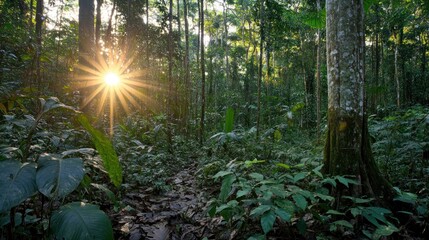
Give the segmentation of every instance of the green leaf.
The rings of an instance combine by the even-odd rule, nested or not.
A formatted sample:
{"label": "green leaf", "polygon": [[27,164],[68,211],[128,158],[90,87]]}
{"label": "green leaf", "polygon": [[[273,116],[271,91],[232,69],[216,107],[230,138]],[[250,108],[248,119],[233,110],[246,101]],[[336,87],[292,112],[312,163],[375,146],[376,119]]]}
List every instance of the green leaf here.
{"label": "green leaf", "polygon": [[256,217],[263,214],[267,211],[271,209],[271,205],[261,205],[255,208],[250,212],[250,216],[254,216]]}
{"label": "green leaf", "polygon": [[290,201],[285,199],[277,199],[273,202],[279,207],[286,211],[292,215],[294,213],[295,209],[293,202]]}
{"label": "green leaf", "polygon": [[308,204],[307,200],[301,195],[299,194],[294,194],[292,197],[294,200],[296,204],[300,209],[305,210]]}
{"label": "green leaf", "polygon": [[322,163],[321,165],[320,165],[312,170],[313,174],[314,173],[321,178],[323,178],[323,174],[319,171],[322,169],[323,165]]}
{"label": "green leaf", "polygon": [[333,186],[334,187],[336,187],[336,181],[334,179],[330,178],[324,178],[326,179],[322,180],[322,184],[326,184],[327,183]]}
{"label": "green leaf", "polygon": [[265,234],[272,230],[276,217],[275,213],[273,211],[269,211],[263,215],[260,220],[261,226]]}
{"label": "green leaf", "polygon": [[280,208],[276,208],[275,211],[276,215],[279,216],[282,220],[286,222],[290,222],[291,218],[291,214],[290,214],[284,210]]}
{"label": "green leaf", "polygon": [[355,217],[362,214],[362,209],[359,207],[355,208],[351,208],[350,210],[351,214]]}
{"label": "green leaf", "polygon": [[394,198],[394,201],[400,201],[406,203],[413,204],[413,205],[415,204],[417,199],[417,195],[410,193],[402,192],[401,195],[398,196]]}
{"label": "green leaf", "polygon": [[292,180],[294,183],[295,183],[305,178],[307,174],[306,172],[300,172],[294,176]]}
{"label": "green leaf", "polygon": [[233,130],[234,120],[234,112],[233,108],[229,107],[228,107],[226,111],[225,118],[224,132],[227,133],[231,132]]}
{"label": "green leaf", "polygon": [[379,236],[389,236],[394,233],[399,231],[399,229],[392,224],[387,224],[389,225],[381,225],[375,230],[374,235]]}
{"label": "green leaf", "polygon": [[332,210],[328,210],[327,213],[327,214],[338,215],[346,215],[344,213],[334,210],[330,209]]}
{"label": "green leaf", "polygon": [[212,177],[212,178],[217,179],[217,178],[232,174],[234,174],[230,171],[219,171],[219,172]]}
{"label": "green leaf", "polygon": [[262,181],[264,178],[264,176],[263,175],[259,173],[253,172],[254,173],[250,173],[249,176],[254,179],[258,181]]}
{"label": "green leaf", "polygon": [[374,200],[374,198],[365,199],[361,198],[357,198],[349,196],[342,196],[342,198],[349,199],[353,201],[353,203],[360,204],[368,203]]}
{"label": "green leaf", "polygon": [[83,164],[82,159],[78,158],[72,158],[62,159],[62,158],[47,154],[43,154],[38,161],[38,167],[36,177],[36,183],[40,192],[46,196],[50,198],[57,198],[55,197],[63,198],[71,192],[75,190],[83,179],[84,173]]}
{"label": "green leaf", "polygon": [[282,135],[280,131],[277,129],[274,131],[274,140],[277,142],[281,140],[282,139]]}
{"label": "green leaf", "polygon": [[89,204],[74,202],[63,206],[58,211],[54,212],[51,218],[51,230],[56,240],[57,239],[77,240],[84,239],[98,239],[113,240],[113,232],[110,220],[104,212],[100,210],[98,206]]}
{"label": "green leaf", "polygon": [[310,12],[304,15],[303,23],[308,26],[315,29],[322,29],[325,27],[326,23],[325,22],[326,16],[326,12],[325,10],[321,10],[318,12]]}
{"label": "green leaf", "polygon": [[335,198],[331,196],[319,193],[314,193],[314,197],[315,196],[323,200],[324,201],[331,201],[335,200]]}
{"label": "green leaf", "polygon": [[32,195],[37,192],[37,189],[35,181],[36,175],[36,169],[34,164],[21,164],[20,162],[13,160],[8,160],[4,161],[0,161],[0,212],[8,211],[12,208],[18,205]]}
{"label": "green leaf", "polygon": [[336,178],[337,180],[348,188],[349,186],[349,182],[350,184],[359,185],[359,184],[356,180],[352,179],[349,179],[341,176],[337,176]]}
{"label": "green leaf", "polygon": [[237,195],[236,193],[237,198],[239,198],[248,194],[252,191],[251,190],[250,188],[248,188],[241,190],[237,191]]}
{"label": "green leaf", "polygon": [[118,157],[116,153],[110,140],[103,133],[92,127],[87,118],[83,114],[79,114],[78,120],[84,128],[88,131],[95,146],[100,155],[103,162],[104,167],[108,174],[111,180],[116,187],[120,186],[122,182],[122,169],[120,165]]}
{"label": "green leaf", "polygon": [[236,178],[234,175],[226,175],[222,182],[221,191],[219,197],[219,199],[223,202],[225,202],[228,197],[230,193],[232,188],[232,184],[235,182]]}
{"label": "green leaf", "polygon": [[277,196],[281,198],[285,198],[287,195],[286,190],[285,192],[284,185],[282,184],[276,184],[278,185],[274,185],[270,186],[270,190]]}
{"label": "green leaf", "polygon": [[265,160],[261,160],[255,159],[251,161],[247,160],[245,162],[245,166],[247,167],[251,167],[255,164],[263,163],[267,161]]}
{"label": "green leaf", "polygon": [[77,112],[73,107],[69,106],[66,105],[60,102],[58,98],[54,97],[51,97],[46,100],[42,98],[39,99],[42,108],[42,112],[45,113],[53,109],[58,108],[63,108],[71,110]]}
{"label": "green leaf", "polygon": [[291,168],[291,166],[283,163],[277,163],[276,165],[282,168],[289,169]]}
{"label": "green leaf", "polygon": [[345,220],[339,220],[337,221],[336,221],[330,224],[332,224],[337,226],[341,226],[351,229],[353,229],[353,225],[347,221]]}
{"label": "green leaf", "polygon": [[266,239],[265,235],[259,234],[254,235],[250,236],[247,240],[264,240]]}

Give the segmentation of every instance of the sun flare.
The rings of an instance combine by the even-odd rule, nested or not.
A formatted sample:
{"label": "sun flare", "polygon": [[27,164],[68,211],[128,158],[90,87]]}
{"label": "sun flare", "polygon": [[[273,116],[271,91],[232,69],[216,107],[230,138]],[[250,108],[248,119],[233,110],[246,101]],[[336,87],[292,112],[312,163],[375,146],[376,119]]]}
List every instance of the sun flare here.
{"label": "sun flare", "polygon": [[78,74],[75,83],[75,87],[82,91],[82,97],[81,108],[83,109],[89,106],[93,103],[91,108],[98,117],[102,116],[106,114],[110,119],[110,133],[112,134],[113,130],[114,114],[121,110],[127,114],[136,109],[142,110],[144,108],[158,108],[158,103],[152,99],[148,93],[155,91],[163,91],[165,88],[158,83],[156,85],[147,80],[147,72],[139,67],[132,66],[135,57],[126,58],[125,55],[119,56],[107,56],[97,55],[95,59],[84,55],[83,63],[77,64]]}
{"label": "sun flare", "polygon": [[105,82],[108,86],[112,87],[117,86],[120,82],[120,77],[116,74],[112,72],[108,72],[104,77]]}

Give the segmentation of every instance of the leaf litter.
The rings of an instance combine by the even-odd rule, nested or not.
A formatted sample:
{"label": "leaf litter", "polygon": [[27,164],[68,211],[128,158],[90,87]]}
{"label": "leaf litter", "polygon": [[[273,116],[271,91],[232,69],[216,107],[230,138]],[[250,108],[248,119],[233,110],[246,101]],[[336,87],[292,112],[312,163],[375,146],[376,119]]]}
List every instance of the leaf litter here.
{"label": "leaf litter", "polygon": [[135,188],[131,191],[128,191],[123,198],[123,204],[126,205],[121,211],[111,214],[113,218],[113,225],[117,234],[117,239],[124,239],[137,240],[141,239],[156,240],[190,240],[207,238],[208,239],[215,239],[215,232],[218,227],[219,219],[213,218],[209,218],[206,213],[206,206],[207,200],[203,191],[198,188],[197,180],[193,174],[196,172],[194,165],[179,172],[167,181],[173,187],[168,191],[157,193],[151,188]]}

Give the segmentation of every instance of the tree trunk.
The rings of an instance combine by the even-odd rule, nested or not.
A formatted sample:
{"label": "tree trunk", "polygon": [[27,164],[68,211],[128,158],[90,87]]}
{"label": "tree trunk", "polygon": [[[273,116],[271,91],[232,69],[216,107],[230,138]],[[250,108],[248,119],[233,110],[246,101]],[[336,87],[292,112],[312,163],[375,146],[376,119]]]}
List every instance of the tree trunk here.
{"label": "tree trunk", "polygon": [[[181,26],[180,11],[180,0],[177,0],[176,4],[177,6],[177,18],[178,34],[179,38],[181,38]],[[179,47],[181,47],[180,45],[179,43]]]}
{"label": "tree trunk", "polygon": [[31,34],[33,30],[33,19],[34,5],[33,7],[34,3],[34,0],[30,0],[29,13],[28,25],[29,33]]}
{"label": "tree trunk", "polygon": [[149,66],[150,61],[150,57],[149,48],[150,48],[149,43],[150,36],[149,21],[149,0],[146,0],[145,4],[146,6],[146,39],[146,66]]}
{"label": "tree trunk", "polygon": [[[95,58],[94,57],[94,0],[79,0],[79,64],[83,66],[89,66],[90,64],[88,60]],[[87,89],[82,92],[83,97],[81,103],[82,111],[86,112],[88,104],[86,104],[87,93],[90,89]]]}
{"label": "tree trunk", "polygon": [[168,115],[167,136],[168,148],[170,153],[174,152],[173,151],[172,144],[172,132],[171,125],[173,121],[174,106],[173,101],[173,66],[173,27],[172,29],[173,21],[173,0],[169,0],[169,13],[168,17],[169,21],[169,27],[168,25],[169,30],[168,41],[168,81],[169,83],[167,99],[168,106],[168,110],[167,117]]}
{"label": "tree trunk", "polygon": [[[426,45],[427,40],[428,39],[424,37],[425,33],[422,33],[420,38],[421,44],[421,67],[420,65],[421,76],[420,81],[424,90],[424,94],[425,93],[422,97],[423,102],[426,102],[426,104],[429,104],[429,91],[428,86],[429,86],[426,80],[426,73],[427,57],[426,59],[427,43]],[[426,41],[422,41],[425,40],[426,40]]]}
{"label": "tree trunk", "polygon": [[261,109],[261,89],[262,85],[263,65],[263,50],[265,38],[264,31],[264,16],[265,18],[264,7],[265,9],[264,2],[266,0],[260,0],[260,17],[260,47],[259,45],[260,51],[259,57],[258,78],[258,87],[257,108],[257,118],[256,129],[257,127],[256,137],[258,138],[260,134],[260,129]]}
{"label": "tree trunk", "polygon": [[38,89],[41,90],[41,65],[40,67],[41,61],[42,41],[42,33],[43,19],[44,1],[42,0],[37,0],[36,7],[36,25],[35,29],[36,41],[36,46],[35,65],[36,71],[35,80]]}
{"label": "tree trunk", "polygon": [[96,56],[100,54],[100,45],[101,27],[101,9],[103,2],[103,0],[97,0],[96,14],[96,18],[95,37],[95,52]]}
{"label": "tree trunk", "polygon": [[191,93],[190,76],[189,57],[189,33],[188,12],[188,7],[187,0],[183,0],[184,15],[185,35],[185,54],[184,58],[185,78],[185,115],[184,119],[186,126],[187,131],[188,129],[188,122],[190,115],[190,109],[191,103],[190,99]]}
{"label": "tree trunk", "polygon": [[204,126],[205,114],[205,63],[204,52],[205,54],[204,47],[204,0],[200,0],[201,7],[200,29],[201,35],[200,45],[201,49],[201,85],[201,108],[200,129],[200,139],[199,139],[201,146],[204,141],[204,130],[205,124]]}
{"label": "tree trunk", "polygon": [[339,0],[327,0],[326,7],[327,16],[326,23],[328,82],[328,131],[325,149],[324,172],[333,175],[341,175],[354,176],[360,184],[350,189],[334,189],[334,194],[340,195],[343,190],[354,196],[360,196],[364,195],[376,197],[392,197],[391,186],[381,175],[373,158],[368,135],[367,119],[365,109],[364,70],[364,48],[363,1],[353,0],[346,4]]}
{"label": "tree trunk", "polygon": [[395,32],[394,34],[395,43],[394,58],[394,76],[396,87],[396,104],[399,109],[401,105],[400,96],[400,87],[399,68],[399,42],[397,38],[397,34]]}
{"label": "tree trunk", "polygon": [[[320,86],[321,78],[320,80],[321,74],[321,42],[320,40],[321,36],[321,32],[319,28],[317,31],[317,46],[316,67],[316,131],[317,141],[319,142],[320,138],[320,134],[321,116],[321,84]],[[320,4],[320,0],[317,0],[316,5],[317,3],[317,9],[318,13],[320,12],[321,8]]]}
{"label": "tree trunk", "polygon": [[227,1],[225,0],[223,2],[223,15],[224,33],[224,40],[225,58],[226,77],[225,82],[229,83],[228,82],[230,79],[231,81],[231,86],[233,86],[233,83],[231,79],[230,78],[229,56],[228,37],[227,13]]}

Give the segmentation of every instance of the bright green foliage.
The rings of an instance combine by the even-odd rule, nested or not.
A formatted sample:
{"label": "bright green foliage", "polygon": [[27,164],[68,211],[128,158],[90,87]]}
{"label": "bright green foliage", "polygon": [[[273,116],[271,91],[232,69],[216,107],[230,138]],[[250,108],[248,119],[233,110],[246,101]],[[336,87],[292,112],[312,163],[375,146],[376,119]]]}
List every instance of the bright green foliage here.
{"label": "bright green foliage", "polygon": [[[298,229],[300,220],[304,215],[304,213],[316,208],[320,205],[333,201],[333,198],[325,194],[327,192],[320,186],[314,186],[313,181],[311,184],[317,192],[312,192],[304,189],[299,184],[309,184],[308,179],[311,173],[303,170],[299,167],[292,167],[297,172],[290,174],[289,173],[283,174],[277,173],[269,177],[261,172],[252,172],[263,165],[267,165],[266,161],[255,162],[251,165],[246,162],[232,161],[228,165],[228,170],[219,172],[213,177],[216,179],[223,178],[222,182],[220,195],[218,200],[212,200],[211,206],[209,212],[212,216],[216,214],[220,215],[228,222],[233,223],[237,226],[241,226],[246,219],[259,219],[260,225],[262,230],[265,235],[272,231],[275,225],[277,217],[283,223],[287,223],[295,225]],[[246,212],[249,212],[248,217]]]}
{"label": "bright green foliage", "polygon": [[227,133],[231,132],[233,130],[234,126],[234,109],[230,107],[228,109],[227,107],[225,118],[224,132]]}
{"label": "bright green foliage", "polygon": [[92,127],[87,118],[82,114],[77,118],[81,124],[89,133],[93,142],[103,161],[104,167],[108,174],[111,180],[116,187],[120,186],[122,182],[122,169],[120,165],[118,157],[116,153],[110,140],[103,133]]}
{"label": "bright green foliage", "polygon": [[50,154],[44,154],[39,158],[38,163],[38,168],[36,178],[36,182],[40,192],[46,196],[50,198],[63,198],[71,192],[75,190],[83,179],[84,173],[82,159],[78,158],[69,158],[63,159],[58,156],[48,155]]}
{"label": "bright green foliage", "polygon": [[35,164],[28,164],[30,163],[22,164],[18,161],[12,160],[7,160],[5,161],[0,161],[0,204],[0,213],[3,212],[8,211],[36,193],[37,189],[35,182],[36,175],[36,171]]}
{"label": "bright green foliage", "polygon": [[[270,234],[274,228],[279,229],[288,229],[305,237],[308,228],[314,227],[314,221],[324,226],[334,235],[340,236],[345,232],[350,231],[355,232],[355,236],[364,235],[372,239],[378,239],[389,236],[399,231],[398,221],[389,209],[373,205],[374,198],[360,198],[349,196],[342,196],[341,201],[347,203],[340,209],[333,209],[335,198],[329,195],[328,186],[335,188],[348,188],[359,184],[356,180],[342,176],[324,177],[320,172],[321,166],[311,167],[311,165],[302,166],[302,164],[292,165],[285,164],[286,168],[282,167],[280,172],[273,171],[278,166],[284,166],[278,163],[274,164],[263,161],[240,161],[234,160],[227,164],[227,170],[223,170],[214,175],[214,180],[223,179],[218,199],[213,199],[210,204],[209,212],[210,216],[219,215],[232,226],[235,226],[244,233],[251,228],[251,233],[256,233],[251,226],[246,226],[247,223],[257,220],[260,224],[260,231],[266,236]],[[407,193],[400,192],[397,188],[398,194],[397,201],[415,204],[416,197]],[[360,216],[371,224],[360,229],[354,220]],[[251,239],[259,239],[261,235],[252,235]],[[272,170],[260,171],[264,166]]]}
{"label": "bright green foliage", "polygon": [[57,239],[81,240],[90,239],[104,239],[106,240],[113,239],[113,233],[111,223],[107,215],[95,205],[76,202],[74,202],[63,206],[57,211],[52,214],[51,221],[51,225],[52,235]]}

